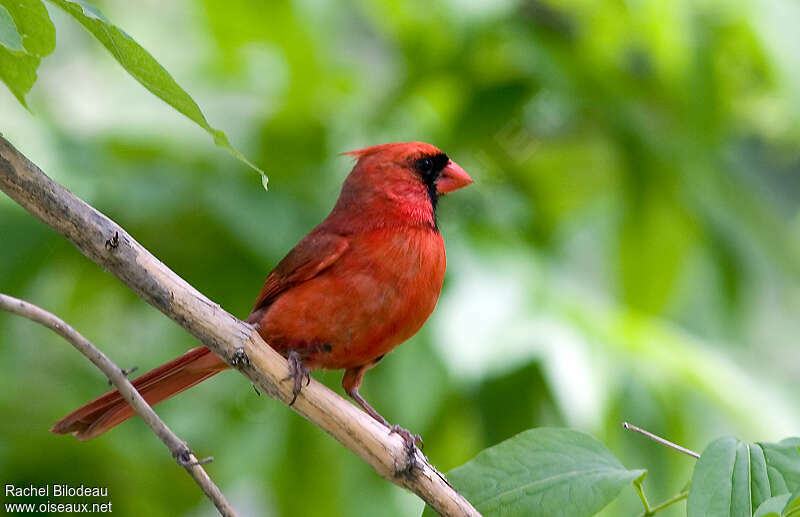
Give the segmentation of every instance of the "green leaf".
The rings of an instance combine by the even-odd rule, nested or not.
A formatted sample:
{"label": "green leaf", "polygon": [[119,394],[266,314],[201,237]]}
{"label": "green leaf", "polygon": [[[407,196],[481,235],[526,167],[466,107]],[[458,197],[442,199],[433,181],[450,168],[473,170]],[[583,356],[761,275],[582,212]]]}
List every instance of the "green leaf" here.
{"label": "green leaf", "polygon": [[36,71],[39,65],[40,60],[27,54],[17,55],[9,51],[4,48],[0,48],[0,77],[21,104],[27,108],[27,104],[25,100],[25,96],[30,90],[37,78]]}
{"label": "green leaf", "polygon": [[[0,78],[7,86],[23,106],[27,107],[25,96],[36,81],[38,67],[42,58],[51,53],[55,47],[55,29],[47,11],[41,0],[0,0],[0,37],[4,45],[0,45]],[[13,30],[19,38],[20,46],[16,45],[16,40],[13,34],[9,34],[9,25],[13,25]]]}
{"label": "green leaf", "polygon": [[783,517],[800,517],[800,490],[793,493],[788,499],[784,508],[781,515]]}
{"label": "green leaf", "polygon": [[783,509],[791,496],[791,495],[787,493],[781,495],[772,497],[763,502],[757,509],[753,517],[780,517]]}
{"label": "green leaf", "polygon": [[0,4],[0,43],[9,50],[13,52],[24,52],[24,48],[22,44],[22,38],[18,31],[15,23],[9,11]]}
{"label": "green leaf", "polygon": [[[589,435],[570,429],[540,428],[525,431],[497,445],[484,450],[467,463],[452,470],[448,475],[449,480],[485,517],[500,516],[508,517],[519,516],[578,517],[594,515],[616,497],[624,486],[643,475],[645,470],[627,470],[604,445]],[[436,515],[429,507],[423,515]]]}
{"label": "green leaf", "polygon": [[[800,440],[793,438],[777,443],[752,443],[742,442],[732,437],[722,437],[712,442],[702,454],[695,467],[691,482],[687,511],[688,517],[750,517],[757,508],[760,512],[762,506],[776,496],[790,493],[800,489],[800,452],[797,445]],[[763,511],[764,515],[776,512],[771,502]]]}
{"label": "green leaf", "polygon": [[263,171],[252,163],[232,146],[226,134],[222,131],[211,127],[199,107],[193,99],[149,53],[120,28],[110,23],[96,7],[84,0],[48,0],[52,3],[62,8],[77,20],[101,42],[126,71],[151,92],[204,129],[213,137],[215,144],[229,151],[237,158],[261,174],[265,190],[268,181]]}
{"label": "green leaf", "polygon": [[50,18],[46,8],[41,0],[0,0],[0,2],[11,14],[22,40],[25,52],[35,57],[42,58],[50,54],[54,51],[56,43],[55,38],[55,28]]}

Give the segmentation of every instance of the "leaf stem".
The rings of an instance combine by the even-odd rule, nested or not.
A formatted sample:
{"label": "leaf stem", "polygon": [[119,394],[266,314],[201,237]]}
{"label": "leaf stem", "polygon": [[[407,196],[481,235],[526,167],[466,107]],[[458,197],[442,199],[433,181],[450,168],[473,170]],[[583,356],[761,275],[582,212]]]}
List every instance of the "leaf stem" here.
{"label": "leaf stem", "polygon": [[652,515],[652,511],[644,491],[642,484],[644,477],[643,476],[633,481],[634,487],[643,504],[645,511],[643,515],[646,516]]}
{"label": "leaf stem", "polygon": [[633,482],[634,487],[641,500],[645,511],[639,517],[651,517],[660,511],[665,509],[670,506],[687,498],[688,496],[688,490],[682,491],[674,496],[655,506],[651,507],[645,494],[642,483],[643,483],[644,475]]}
{"label": "leaf stem", "polygon": [[651,513],[645,515],[645,516],[652,515],[670,506],[675,503],[685,500],[688,496],[688,489],[679,493],[656,506],[651,509]]}

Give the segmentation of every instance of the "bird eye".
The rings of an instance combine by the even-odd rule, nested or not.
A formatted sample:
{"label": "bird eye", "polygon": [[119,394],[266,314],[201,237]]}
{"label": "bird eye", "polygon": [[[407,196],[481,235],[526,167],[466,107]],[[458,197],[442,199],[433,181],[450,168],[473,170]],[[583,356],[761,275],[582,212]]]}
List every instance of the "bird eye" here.
{"label": "bird eye", "polygon": [[416,161],[416,166],[417,170],[424,174],[429,174],[433,169],[433,161],[429,158],[422,158]]}

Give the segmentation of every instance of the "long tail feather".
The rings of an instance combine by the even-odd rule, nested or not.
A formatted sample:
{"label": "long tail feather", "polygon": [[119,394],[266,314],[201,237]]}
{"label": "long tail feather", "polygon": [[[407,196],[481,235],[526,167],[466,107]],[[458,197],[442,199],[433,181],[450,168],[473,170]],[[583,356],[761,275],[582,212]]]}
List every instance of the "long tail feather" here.
{"label": "long tail feather", "polygon": [[[175,395],[230,367],[207,347],[198,347],[175,359],[134,379],[133,385],[150,405],[154,405]],[[125,401],[117,390],[113,390],[84,405],[62,418],[51,427],[51,432],[58,434],[73,433],[78,440],[86,440],[96,437],[128,419],[136,413]]]}

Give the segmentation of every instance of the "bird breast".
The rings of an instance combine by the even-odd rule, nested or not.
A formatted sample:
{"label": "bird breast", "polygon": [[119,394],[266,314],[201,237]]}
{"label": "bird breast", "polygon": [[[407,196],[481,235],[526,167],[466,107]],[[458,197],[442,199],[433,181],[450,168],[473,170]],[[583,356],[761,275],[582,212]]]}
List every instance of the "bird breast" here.
{"label": "bird breast", "polygon": [[446,263],[443,240],[437,230],[428,226],[404,227],[386,227],[348,236],[349,248],[336,262],[315,277],[282,293],[269,308],[261,321],[260,331],[270,345],[285,355],[291,350],[297,350],[308,367],[333,369],[350,368],[372,362],[415,334],[433,311],[442,287]]}

